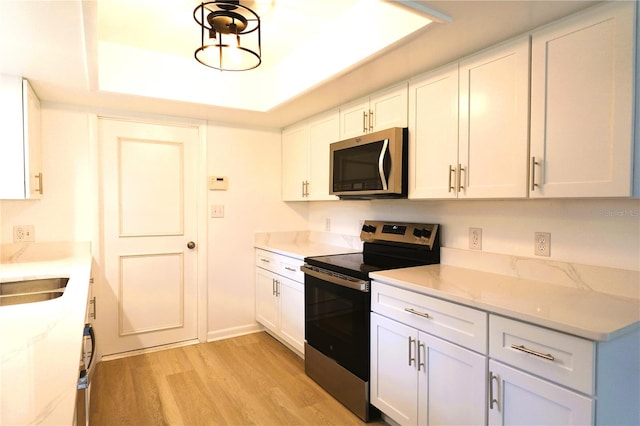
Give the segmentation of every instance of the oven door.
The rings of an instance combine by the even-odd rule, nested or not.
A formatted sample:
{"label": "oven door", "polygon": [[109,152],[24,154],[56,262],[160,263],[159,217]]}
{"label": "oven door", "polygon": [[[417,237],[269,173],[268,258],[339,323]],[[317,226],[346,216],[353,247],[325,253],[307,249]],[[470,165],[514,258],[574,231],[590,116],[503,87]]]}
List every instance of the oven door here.
{"label": "oven door", "polygon": [[305,339],[307,343],[363,380],[368,382],[370,363],[370,295],[368,282],[347,278],[341,283],[341,279],[335,274],[324,275],[321,269],[316,267],[312,269],[306,265],[301,268],[305,273]]}

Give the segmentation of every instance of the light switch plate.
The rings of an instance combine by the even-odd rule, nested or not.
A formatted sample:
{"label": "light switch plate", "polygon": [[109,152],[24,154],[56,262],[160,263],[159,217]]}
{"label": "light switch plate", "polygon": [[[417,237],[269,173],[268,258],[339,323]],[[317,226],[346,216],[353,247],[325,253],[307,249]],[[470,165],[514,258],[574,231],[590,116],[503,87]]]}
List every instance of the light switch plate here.
{"label": "light switch plate", "polygon": [[224,216],[224,205],[211,205],[211,218],[223,218]]}

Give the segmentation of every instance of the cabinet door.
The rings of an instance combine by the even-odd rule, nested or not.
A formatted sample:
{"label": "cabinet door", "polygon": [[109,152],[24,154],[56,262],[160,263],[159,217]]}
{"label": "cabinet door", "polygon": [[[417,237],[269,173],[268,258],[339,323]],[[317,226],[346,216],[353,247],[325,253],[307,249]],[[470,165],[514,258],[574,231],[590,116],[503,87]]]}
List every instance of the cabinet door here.
{"label": "cabinet door", "polygon": [[41,127],[41,113],[40,102],[27,80],[23,80],[22,85],[24,117],[23,129],[24,135],[25,163],[25,193],[28,199],[42,199],[43,191],[42,156]]}
{"label": "cabinet door", "polygon": [[370,387],[371,403],[395,421],[403,425],[417,425],[417,391],[418,379],[416,363],[416,355],[418,334],[415,329],[374,313],[371,313],[371,377]]}
{"label": "cabinet door", "polygon": [[454,198],[458,195],[455,189],[455,171],[458,160],[458,64],[456,63],[426,75],[419,80],[412,82],[409,87],[409,173],[408,196],[413,199],[430,198]]}
{"label": "cabinet door", "polygon": [[533,159],[531,197],[591,197],[628,196],[632,194],[633,146],[633,114],[634,2],[614,2],[608,5],[594,9],[533,33],[532,41],[531,122],[531,155]]}
{"label": "cabinet door", "polygon": [[281,276],[278,280],[278,296],[280,308],[280,334],[289,344],[301,353],[304,353],[304,285]]}
{"label": "cabinet door", "polygon": [[588,425],[593,424],[594,401],[592,399],[502,364],[490,359],[489,366],[491,380],[489,396],[494,400],[489,409],[489,425]]}
{"label": "cabinet door", "polygon": [[330,184],[330,144],[339,140],[339,113],[335,111],[317,118],[309,123],[309,152],[310,150],[308,200],[336,200],[339,198],[329,194]]}
{"label": "cabinet door", "polygon": [[279,328],[278,303],[278,299],[276,295],[276,283],[277,275],[260,268],[256,268],[256,321],[263,325],[273,332],[277,333]]}
{"label": "cabinet door", "polygon": [[465,60],[460,63],[460,95],[459,162],[461,166],[461,183],[464,189],[459,193],[459,197],[477,198],[514,198],[527,196],[529,92],[529,37],[526,36],[488,50]]}
{"label": "cabinet door", "polygon": [[486,408],[487,358],[484,356],[424,333],[420,333],[418,346],[420,365],[418,393],[419,397],[419,425],[480,425],[485,423]]}
{"label": "cabinet door", "polygon": [[369,103],[369,119],[370,131],[375,131],[382,130],[394,127],[407,127],[408,123],[408,89],[406,83],[371,96]]}
{"label": "cabinet door", "polygon": [[369,99],[365,98],[348,104],[340,108],[340,139],[347,139],[361,135],[369,131]]}
{"label": "cabinet door", "polygon": [[27,81],[18,76],[1,75],[0,80],[0,127],[3,133],[0,145],[0,199],[24,199],[41,197],[41,147],[40,124],[40,103]]}
{"label": "cabinet door", "polygon": [[306,199],[308,176],[309,148],[309,131],[306,123],[283,131],[282,138],[282,195],[283,201],[298,201]]}

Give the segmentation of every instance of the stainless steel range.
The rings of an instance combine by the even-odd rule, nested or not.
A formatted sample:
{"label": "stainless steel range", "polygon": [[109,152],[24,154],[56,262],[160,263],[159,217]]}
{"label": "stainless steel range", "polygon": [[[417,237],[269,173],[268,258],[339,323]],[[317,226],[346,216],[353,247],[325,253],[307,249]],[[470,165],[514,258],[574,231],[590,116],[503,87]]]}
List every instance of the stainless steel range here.
{"label": "stainless steel range", "polygon": [[435,224],[425,224],[375,221],[365,221],[360,236],[363,243],[363,253],[309,257],[305,258],[305,265],[301,267],[305,274],[305,373],[364,421],[378,417],[379,411],[369,403],[370,347],[370,273],[381,270],[440,263],[439,225]]}

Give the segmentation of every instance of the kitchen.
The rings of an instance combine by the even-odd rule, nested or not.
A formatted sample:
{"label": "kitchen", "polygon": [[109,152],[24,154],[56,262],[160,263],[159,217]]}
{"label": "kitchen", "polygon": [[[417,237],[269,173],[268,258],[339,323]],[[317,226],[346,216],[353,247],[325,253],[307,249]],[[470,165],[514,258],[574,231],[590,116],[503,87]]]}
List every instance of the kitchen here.
{"label": "kitchen", "polygon": [[[254,283],[254,237],[257,232],[309,230],[354,236],[359,234],[361,220],[372,219],[441,224],[443,247],[466,250],[468,246],[468,227],[482,228],[482,252],[532,257],[534,232],[543,231],[553,234],[551,260],[609,267],[638,271],[639,251],[638,200],[625,198],[512,200],[399,200],[284,202],[281,193],[281,128],[369,92],[375,91],[410,76],[406,75],[394,80],[375,81],[349,98],[340,99],[320,110],[315,110],[304,101],[300,113],[272,128],[262,117],[250,126],[230,120],[211,118],[206,123],[206,157],[201,158],[202,176],[228,176],[228,191],[202,191],[204,206],[225,205],[224,218],[209,218],[208,212],[201,212],[197,239],[207,270],[205,304],[208,318],[197,334],[203,342],[260,330],[255,320]],[[100,204],[98,186],[100,179],[97,141],[91,136],[95,131],[94,114],[108,113],[155,121],[184,116],[177,112],[167,114],[152,107],[146,111],[130,111],[113,100],[100,107],[72,103],[73,92],[43,100],[42,129],[44,168],[47,195],[37,201],[2,201],[0,205],[1,243],[13,242],[13,225],[34,224],[37,242],[68,241],[91,241],[95,261],[100,258]],[[431,66],[420,68],[416,74],[507,38],[476,41],[485,45],[474,45],[465,37],[469,45],[449,54]],[[433,2],[435,8],[448,11],[446,2]],[[94,262],[94,275],[100,276],[100,265]],[[198,121],[191,118],[170,119],[174,121]],[[360,74],[346,75],[347,80],[358,78]],[[524,29],[517,29],[509,36],[520,34]]]}

